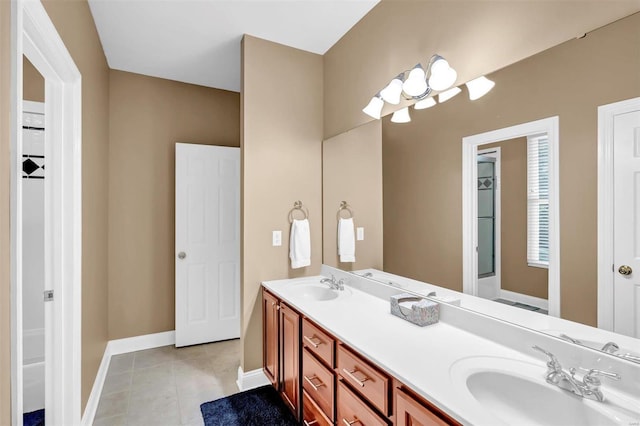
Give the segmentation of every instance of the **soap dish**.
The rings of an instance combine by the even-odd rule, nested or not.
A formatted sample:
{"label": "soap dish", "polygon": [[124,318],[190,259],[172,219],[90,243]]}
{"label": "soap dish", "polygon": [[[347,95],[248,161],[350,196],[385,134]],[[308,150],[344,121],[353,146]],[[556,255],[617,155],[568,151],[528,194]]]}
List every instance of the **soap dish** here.
{"label": "soap dish", "polygon": [[439,322],[439,304],[435,302],[406,293],[395,295],[390,297],[391,308],[391,313],[398,317],[406,320],[419,326],[424,326],[433,324]]}

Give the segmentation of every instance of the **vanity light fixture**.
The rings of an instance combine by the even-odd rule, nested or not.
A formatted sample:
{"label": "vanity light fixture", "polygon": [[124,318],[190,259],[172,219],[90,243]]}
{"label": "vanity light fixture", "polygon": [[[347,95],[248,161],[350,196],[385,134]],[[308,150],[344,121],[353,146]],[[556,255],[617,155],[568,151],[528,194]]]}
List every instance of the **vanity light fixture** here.
{"label": "vanity light fixture", "polygon": [[403,84],[404,77],[404,73],[402,73],[397,76],[383,89],[380,92],[382,99],[388,103],[395,105],[399,104],[401,99]]}
{"label": "vanity light fixture", "polygon": [[414,109],[419,110],[429,108],[436,105],[437,103],[433,97],[428,97],[424,99],[419,101],[414,104]]}
{"label": "vanity light fixture", "polygon": [[454,84],[457,78],[457,73],[444,58],[438,55],[434,55],[430,61],[430,75],[428,79],[428,84],[432,90],[441,91],[446,90]]}
{"label": "vanity light fixture", "polygon": [[452,98],[460,93],[461,93],[461,89],[458,87],[454,87],[439,94],[438,97],[438,102],[441,103],[445,102]]}
{"label": "vanity light fixture", "polygon": [[410,97],[422,97],[426,95],[429,88],[426,79],[426,73],[421,65],[417,64],[409,73],[403,84],[402,89],[405,94]]}
{"label": "vanity light fixture", "polygon": [[394,112],[394,113],[391,119],[391,122],[398,123],[407,123],[411,121],[411,120],[408,107],[406,107]]}
{"label": "vanity light fixture", "polygon": [[480,98],[486,94],[495,86],[495,82],[488,79],[484,76],[479,77],[466,83],[467,88],[469,93],[470,100],[476,100]]}
{"label": "vanity light fixture", "polygon": [[375,119],[380,119],[382,110],[384,105],[384,102],[379,93],[371,99],[369,103],[362,111],[366,114]]}

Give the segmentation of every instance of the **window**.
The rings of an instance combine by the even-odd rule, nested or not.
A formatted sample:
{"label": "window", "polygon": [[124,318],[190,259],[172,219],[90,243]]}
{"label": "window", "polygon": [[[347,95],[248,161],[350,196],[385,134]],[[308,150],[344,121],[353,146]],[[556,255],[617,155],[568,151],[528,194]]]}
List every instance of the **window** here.
{"label": "window", "polygon": [[527,175],[527,259],[529,266],[548,268],[549,262],[549,148],[548,137],[545,135],[528,136],[527,141],[528,164]]}

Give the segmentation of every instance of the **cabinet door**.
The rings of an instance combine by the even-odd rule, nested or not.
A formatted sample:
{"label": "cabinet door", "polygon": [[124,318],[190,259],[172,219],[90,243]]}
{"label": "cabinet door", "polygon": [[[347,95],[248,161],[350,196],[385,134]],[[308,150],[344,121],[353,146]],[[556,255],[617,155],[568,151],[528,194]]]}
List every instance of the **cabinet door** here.
{"label": "cabinet door", "polygon": [[263,290],[263,367],[266,375],[276,389],[279,389],[279,349],[278,344],[279,340],[278,313],[279,306],[278,301],[273,295]]}
{"label": "cabinet door", "polygon": [[298,418],[299,411],[300,379],[300,318],[299,314],[285,304],[281,303],[280,308],[281,344],[281,390],[284,398]]}
{"label": "cabinet door", "polygon": [[395,392],[396,408],[397,412],[396,417],[396,426],[444,426],[449,424],[442,420],[427,408],[412,397],[404,392],[402,389],[396,388]]}

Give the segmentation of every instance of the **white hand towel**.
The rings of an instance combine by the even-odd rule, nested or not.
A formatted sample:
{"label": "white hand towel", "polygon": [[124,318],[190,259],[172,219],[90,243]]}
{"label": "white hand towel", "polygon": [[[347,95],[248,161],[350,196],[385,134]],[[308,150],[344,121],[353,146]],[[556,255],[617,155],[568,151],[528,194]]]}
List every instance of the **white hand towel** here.
{"label": "white hand towel", "polygon": [[302,220],[293,220],[291,227],[290,238],[290,251],[289,255],[291,260],[291,267],[294,269],[309,266],[311,263],[310,227],[307,218]]}
{"label": "white hand towel", "polygon": [[352,218],[340,218],[338,225],[338,253],[340,257],[340,262],[355,262],[355,240],[354,223]]}

